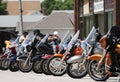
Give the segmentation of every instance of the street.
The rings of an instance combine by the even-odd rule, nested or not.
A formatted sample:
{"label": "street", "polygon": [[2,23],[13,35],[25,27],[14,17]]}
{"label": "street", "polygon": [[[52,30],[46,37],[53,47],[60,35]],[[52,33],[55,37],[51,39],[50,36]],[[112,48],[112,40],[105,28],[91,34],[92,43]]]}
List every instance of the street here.
{"label": "street", "polygon": [[[41,74],[37,74],[33,72],[27,73],[23,73],[19,71],[18,72],[14,72],[8,71],[10,70],[4,71],[0,70],[0,82],[97,82],[93,80],[87,75],[86,77],[85,77],[81,79],[75,79],[71,78],[66,74],[63,76],[56,76]],[[106,81],[103,82],[119,82],[120,82],[120,81],[118,81],[119,77],[115,77],[113,78],[114,77],[110,78]]]}

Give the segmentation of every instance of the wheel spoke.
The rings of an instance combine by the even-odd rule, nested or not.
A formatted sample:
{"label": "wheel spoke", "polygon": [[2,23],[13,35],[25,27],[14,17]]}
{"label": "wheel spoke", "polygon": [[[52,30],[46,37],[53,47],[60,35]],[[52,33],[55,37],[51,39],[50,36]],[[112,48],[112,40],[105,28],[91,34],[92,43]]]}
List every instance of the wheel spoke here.
{"label": "wheel spoke", "polygon": [[54,74],[58,74],[57,75],[64,73],[66,69],[66,62],[64,61],[61,62],[61,58],[57,57],[55,58],[54,58],[50,61],[49,66],[50,71]]}

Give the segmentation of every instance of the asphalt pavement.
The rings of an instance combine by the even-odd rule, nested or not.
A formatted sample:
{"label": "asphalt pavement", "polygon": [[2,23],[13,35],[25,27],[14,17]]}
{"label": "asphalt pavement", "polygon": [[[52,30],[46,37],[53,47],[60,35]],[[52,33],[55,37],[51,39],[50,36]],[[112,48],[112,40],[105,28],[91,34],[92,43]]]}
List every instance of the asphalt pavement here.
{"label": "asphalt pavement", "polygon": [[[0,70],[0,82],[97,82],[93,80],[88,76],[90,75],[88,75],[85,77],[81,79],[74,79],[70,77],[66,74],[62,76],[56,76],[41,74],[37,74],[33,72],[25,73],[18,71],[19,72],[14,72],[8,71],[10,70],[4,71]],[[119,79],[119,77],[112,77],[110,78],[106,81],[102,81],[105,82],[120,82]]]}

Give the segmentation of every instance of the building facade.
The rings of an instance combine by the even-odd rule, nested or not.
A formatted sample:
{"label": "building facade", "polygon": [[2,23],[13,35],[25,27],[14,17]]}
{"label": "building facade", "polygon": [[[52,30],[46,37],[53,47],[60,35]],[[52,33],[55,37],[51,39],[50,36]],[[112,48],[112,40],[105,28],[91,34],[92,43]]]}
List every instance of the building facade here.
{"label": "building facade", "polygon": [[40,31],[44,34],[48,33],[49,34],[53,34],[54,31],[58,31],[60,38],[64,38],[62,37],[69,31],[72,36],[74,33],[74,23],[73,25],[74,19],[74,11],[72,10],[61,10],[57,11],[59,10],[55,10],[53,11],[52,12],[52,13],[46,17],[44,19],[37,22],[32,25],[27,27],[27,26],[23,29],[25,30],[29,30],[40,29]]}
{"label": "building facade", "polygon": [[82,31],[80,35],[82,39],[83,38],[86,37],[90,31],[93,26],[97,27],[99,28],[101,33],[104,34],[108,31],[108,29],[112,27],[114,25],[116,25],[120,27],[120,16],[119,18],[120,14],[119,15],[120,11],[120,7],[119,6],[120,2],[117,0],[75,0],[75,23],[76,21],[75,25],[75,29],[77,30],[81,29],[79,30]]}
{"label": "building facade", "polygon": [[[5,1],[7,5],[6,8],[7,13],[8,11],[8,15],[0,15],[0,19],[3,21],[0,21],[0,30],[16,31],[19,31],[19,28],[15,27],[17,26],[16,24],[21,21],[20,20],[19,3],[19,0],[0,0],[1,1]],[[44,16],[41,12],[41,5],[40,0],[21,0],[22,2],[22,10],[23,24],[24,22],[23,26],[31,25],[32,24],[42,19]]]}
{"label": "building facade", "polygon": [[[33,12],[36,11],[42,12],[41,11],[41,7],[40,0],[21,0],[22,2],[22,14],[24,15],[28,15]],[[7,9],[6,10],[8,11],[8,15],[19,15],[19,0],[7,0]]]}

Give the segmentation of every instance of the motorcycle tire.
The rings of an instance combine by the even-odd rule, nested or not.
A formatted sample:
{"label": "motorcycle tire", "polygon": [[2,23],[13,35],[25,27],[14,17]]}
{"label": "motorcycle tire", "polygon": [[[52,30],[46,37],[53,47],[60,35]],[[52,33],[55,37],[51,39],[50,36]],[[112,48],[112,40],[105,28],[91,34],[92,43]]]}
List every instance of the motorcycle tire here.
{"label": "motorcycle tire", "polygon": [[69,76],[73,78],[77,78],[75,79],[80,78],[78,79],[85,77],[87,74],[87,67],[85,65],[85,68],[82,68],[82,65],[81,67],[79,66],[80,67],[76,67],[76,64],[78,66],[78,63],[73,64],[75,63],[70,63],[69,65],[68,63],[67,70],[66,71]]}
{"label": "motorcycle tire", "polygon": [[23,72],[30,72],[32,69],[32,64],[27,63],[25,67],[24,64],[26,60],[20,60],[18,64],[19,68],[20,71]]}
{"label": "motorcycle tire", "polygon": [[10,63],[9,68],[10,71],[15,72],[19,70],[18,63],[19,62],[13,62],[15,63]]}
{"label": "motorcycle tire", "polygon": [[49,72],[47,67],[48,63],[48,59],[42,59],[41,62],[41,68],[43,73],[47,75],[50,75],[50,72]]}
{"label": "motorcycle tire", "polygon": [[2,67],[2,59],[0,59],[0,70]]}
{"label": "motorcycle tire", "polygon": [[41,64],[42,63],[41,60],[36,60],[38,61],[34,61],[32,67],[33,65],[32,70],[33,68],[33,72],[38,73],[42,73]]}
{"label": "motorcycle tire", "polygon": [[[52,57],[48,62],[48,68],[47,66],[48,70],[48,72],[49,70],[51,74],[55,76],[61,76],[65,74],[66,72],[67,64],[65,60],[64,59],[61,65],[63,66],[58,67],[58,65],[60,62],[62,58],[55,56],[56,57]],[[62,68],[60,69],[56,69],[59,68]],[[56,67],[57,67],[57,68],[56,68]]]}
{"label": "motorcycle tire", "polygon": [[9,60],[7,58],[3,58],[5,59],[2,59],[1,64],[1,69],[4,70],[8,70],[9,66]]}
{"label": "motorcycle tire", "polygon": [[[99,62],[94,60],[90,62],[88,66],[88,73],[91,78],[96,81],[106,81],[109,77],[109,76],[105,71],[105,65],[101,65],[99,69],[100,70],[96,70],[98,63]],[[100,77],[100,75],[101,75],[101,76]]]}

